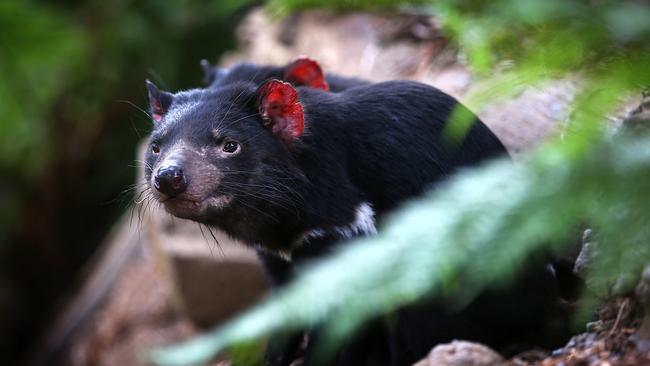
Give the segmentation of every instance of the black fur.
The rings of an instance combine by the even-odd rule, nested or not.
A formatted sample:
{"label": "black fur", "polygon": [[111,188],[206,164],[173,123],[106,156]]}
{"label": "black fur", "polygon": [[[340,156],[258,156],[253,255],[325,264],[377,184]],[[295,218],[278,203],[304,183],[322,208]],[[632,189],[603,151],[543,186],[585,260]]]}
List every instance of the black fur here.
{"label": "black fur", "polygon": [[[212,82],[213,87],[177,93],[163,119],[154,129],[146,159],[146,178],[152,185],[157,170],[164,164],[176,164],[183,170],[188,190],[174,198],[157,192],[157,197],[172,214],[212,225],[256,248],[275,285],[281,285],[291,278],[294,267],[306,260],[324,255],[345,238],[340,228],[350,228],[359,207],[367,201],[374,210],[374,218],[379,224],[386,215],[406,200],[416,197],[458,169],[507,154],[500,140],[477,118],[462,142],[456,145],[445,141],[441,133],[452,110],[464,107],[448,95],[432,87],[414,82],[398,81],[364,85],[336,94],[308,88],[297,88],[305,114],[305,132],[291,144],[286,144],[265,128],[257,110],[257,82],[273,74],[274,68],[253,67],[251,82],[245,83],[223,77]],[[375,322],[343,347],[333,362],[337,365],[409,365],[421,358],[434,344],[460,337],[483,342],[501,348],[519,340],[545,345],[564,340],[553,336],[565,334],[547,323],[565,316],[558,305],[554,280],[542,263],[532,263],[511,292],[487,292],[462,311],[435,300],[399,311],[395,325],[389,329]],[[298,353],[298,335],[268,354],[268,363],[276,365],[288,364]],[[223,148],[228,140],[237,142],[242,150],[233,155],[224,155]],[[231,197],[224,205],[202,204],[216,197]],[[308,348],[305,364],[312,362]],[[243,73],[230,74],[240,80]],[[316,230],[318,235],[305,235]],[[359,236],[365,233],[348,231]]]}

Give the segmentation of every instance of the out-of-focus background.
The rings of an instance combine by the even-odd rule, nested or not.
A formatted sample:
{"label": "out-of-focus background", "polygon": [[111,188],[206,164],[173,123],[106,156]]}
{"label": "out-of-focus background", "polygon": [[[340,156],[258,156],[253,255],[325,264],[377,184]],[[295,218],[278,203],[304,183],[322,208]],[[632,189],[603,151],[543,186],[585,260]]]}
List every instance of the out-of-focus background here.
{"label": "out-of-focus background", "polygon": [[[4,364],[134,365],[143,362],[137,356],[144,348],[171,343],[219,322],[263,296],[266,285],[252,254],[215,231],[170,217],[151,204],[139,205],[139,145],[150,129],[144,80],[149,78],[162,88],[173,91],[202,86],[201,58],[225,67],[241,61],[282,65],[303,53],[317,59],[327,71],[369,80],[412,79],[431,84],[462,100],[473,91],[478,79],[463,50],[472,39],[453,39],[443,31],[440,18],[428,7],[398,6],[400,2],[333,2],[329,9],[289,12],[285,9],[314,5],[307,1],[276,1],[263,11],[260,1],[233,0],[111,1],[7,1],[0,3],[0,218],[0,347]],[[504,100],[488,104],[475,111],[499,137],[516,159],[563,127],[580,78],[564,75],[519,90]],[[511,60],[500,59],[481,71],[483,77],[511,68]],[[375,12],[342,12],[330,9],[351,7],[383,9]],[[633,95],[613,120],[639,104]],[[539,11],[532,2],[514,12]]]}
{"label": "out-of-focus background", "polygon": [[83,270],[116,219],[132,205],[133,191],[123,192],[135,182],[135,151],[137,142],[148,133],[150,122],[143,110],[147,104],[144,81],[147,77],[162,86],[174,90],[199,86],[202,77],[198,63],[201,58],[216,59],[223,52],[234,47],[234,28],[252,1],[76,1],[3,1],[0,5],[0,199],[0,351],[3,355],[3,364],[12,364],[22,357],[65,303],[65,299],[78,289]]}

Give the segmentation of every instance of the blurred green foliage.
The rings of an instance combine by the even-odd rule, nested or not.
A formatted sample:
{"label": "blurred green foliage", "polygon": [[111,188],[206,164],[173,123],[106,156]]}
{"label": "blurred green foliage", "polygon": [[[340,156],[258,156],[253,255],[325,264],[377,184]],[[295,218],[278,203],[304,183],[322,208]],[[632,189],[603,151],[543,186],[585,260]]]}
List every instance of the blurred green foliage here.
{"label": "blurred green foliage", "polygon": [[508,59],[516,60],[515,67],[532,71],[545,72],[544,77],[553,76],[554,72],[562,73],[573,70],[584,72],[601,71],[607,67],[607,61],[639,55],[638,51],[647,50],[647,40],[650,36],[650,26],[647,21],[650,11],[646,3],[639,1],[617,1],[551,0],[547,1],[531,0],[504,0],[489,2],[453,0],[434,1],[434,6],[442,15],[446,24],[458,36],[458,42],[468,54],[470,63],[477,71],[490,72],[496,63]]}
{"label": "blurred green foliage", "polygon": [[31,6],[27,3],[10,1],[0,4],[0,21],[3,25],[3,30],[0,34],[0,43],[3,57],[0,61],[4,81],[0,85],[0,98],[4,101],[0,106],[0,115],[2,122],[0,133],[0,164],[5,168],[11,168],[23,174],[33,175],[43,167],[44,161],[47,157],[48,141],[42,119],[60,87],[82,63],[86,46],[78,26],[62,15],[50,9]]}
{"label": "blurred green foliage", "polygon": [[245,7],[254,2],[246,0],[211,1],[206,0],[136,1],[65,0],[56,2],[8,0],[0,3],[0,315],[0,348],[9,364],[27,347],[64,292],[68,292],[80,268],[94,251],[114,220],[130,203],[129,193],[120,198],[121,191],[135,180],[134,160],[136,144],[149,130],[150,120],[142,109],[146,109],[145,77],[169,88],[180,89],[200,85],[201,72],[198,63],[201,58],[214,59],[224,51],[234,47],[233,29]]}
{"label": "blurred green foliage", "polygon": [[315,8],[324,8],[332,10],[343,11],[363,10],[364,11],[387,11],[398,10],[407,7],[430,4],[430,0],[410,0],[406,1],[386,0],[334,0],[330,1],[318,0],[269,0],[267,8],[271,13],[279,16],[283,16],[292,12]]}
{"label": "blurred green foliage", "polygon": [[[320,346],[330,350],[365,320],[432,294],[459,300],[470,299],[486,287],[506,286],[526,258],[539,249],[559,250],[576,242],[570,235],[577,226],[586,221],[597,231],[600,254],[593,259],[592,281],[605,285],[594,288],[601,297],[620,276],[636,278],[642,266],[650,262],[649,232],[650,208],[646,203],[650,168],[650,139],[621,135],[611,139],[606,117],[626,99],[650,84],[650,4],[643,1],[573,0],[497,0],[488,2],[472,0],[432,0],[422,9],[438,16],[474,71],[484,78],[467,100],[474,108],[550,79],[569,77],[578,81],[578,90],[563,139],[555,140],[530,155],[526,164],[516,166],[502,160],[458,175],[417,202],[408,205],[383,227],[376,237],[361,239],[329,259],[305,269],[295,282],[247,314],[218,329],[182,345],[153,353],[153,360],[163,365],[186,365],[207,360],[216,352],[277,332],[325,324]],[[285,15],[295,10],[316,7],[378,10],[424,4],[418,1],[375,2],[307,0],[271,0],[271,13]],[[455,133],[462,133],[464,126],[454,122]]]}

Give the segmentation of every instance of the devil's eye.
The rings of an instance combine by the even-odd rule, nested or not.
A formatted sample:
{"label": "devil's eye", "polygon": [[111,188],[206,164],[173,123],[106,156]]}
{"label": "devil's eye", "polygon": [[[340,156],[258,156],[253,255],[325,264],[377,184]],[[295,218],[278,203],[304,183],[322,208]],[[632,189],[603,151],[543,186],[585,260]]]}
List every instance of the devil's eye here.
{"label": "devil's eye", "polygon": [[231,141],[224,143],[222,150],[227,153],[231,154],[237,152],[237,151],[239,148],[239,144],[235,142]]}
{"label": "devil's eye", "polygon": [[156,155],[160,153],[160,148],[158,144],[156,143],[152,143],[151,146],[151,152]]}

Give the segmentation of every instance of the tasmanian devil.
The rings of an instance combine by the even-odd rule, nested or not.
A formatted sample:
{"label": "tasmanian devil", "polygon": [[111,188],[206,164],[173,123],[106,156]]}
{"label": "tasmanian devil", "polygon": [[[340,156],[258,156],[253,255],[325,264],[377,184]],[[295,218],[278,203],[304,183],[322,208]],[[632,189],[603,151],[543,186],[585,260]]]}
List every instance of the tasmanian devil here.
{"label": "tasmanian devil", "polygon": [[260,85],[264,82],[271,79],[277,79],[289,82],[295,86],[306,86],[333,92],[339,92],[353,87],[370,84],[369,82],[356,78],[345,77],[333,74],[324,75],[321,67],[318,62],[305,56],[301,56],[284,66],[260,65],[249,63],[240,63],[228,68],[214,67],[206,60],[202,60],[201,64],[204,74],[204,83],[212,88],[218,88],[236,82],[251,82],[256,85]]}
{"label": "tasmanian devil", "polygon": [[[167,93],[147,82],[154,126],[146,156],[145,175],[155,196],[170,214],[216,227],[256,249],[274,284],[281,285],[291,278],[294,267],[308,259],[325,255],[337,243],[355,236],[372,234],[385,215],[406,200],[417,196],[461,167],[470,166],[506,153],[502,143],[477,117],[461,142],[454,144],[443,139],[443,130],[452,110],[465,108],[450,96],[432,87],[415,82],[397,81],[363,85],[335,93],[312,87],[295,87],[278,79],[261,83],[235,81],[204,89]],[[332,363],[338,365],[409,365],[425,355],[434,344],[458,338],[480,341],[499,348],[509,345],[513,340],[545,344],[558,319],[557,295],[552,275],[540,264],[530,266],[516,286],[506,292],[486,292],[462,310],[436,300],[401,310],[389,329],[378,323],[370,325],[342,348]],[[302,338],[297,335],[282,344],[272,343],[267,358],[267,364],[286,365],[296,357]],[[304,355],[306,364],[312,363],[309,350],[317,331],[310,334],[311,338]]]}

